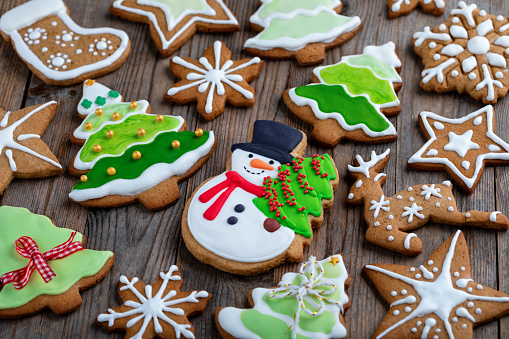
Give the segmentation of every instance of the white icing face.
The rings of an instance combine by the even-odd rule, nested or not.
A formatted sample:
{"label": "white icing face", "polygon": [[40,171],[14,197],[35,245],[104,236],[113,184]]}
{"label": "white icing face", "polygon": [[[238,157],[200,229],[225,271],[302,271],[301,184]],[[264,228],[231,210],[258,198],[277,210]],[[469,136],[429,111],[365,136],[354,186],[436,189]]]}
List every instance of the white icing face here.
{"label": "white icing face", "polygon": [[252,183],[259,186],[263,186],[263,178],[269,176],[276,179],[278,172],[278,168],[281,164],[277,161],[257,154],[245,151],[237,148],[232,154],[232,170],[240,174],[243,178]]}

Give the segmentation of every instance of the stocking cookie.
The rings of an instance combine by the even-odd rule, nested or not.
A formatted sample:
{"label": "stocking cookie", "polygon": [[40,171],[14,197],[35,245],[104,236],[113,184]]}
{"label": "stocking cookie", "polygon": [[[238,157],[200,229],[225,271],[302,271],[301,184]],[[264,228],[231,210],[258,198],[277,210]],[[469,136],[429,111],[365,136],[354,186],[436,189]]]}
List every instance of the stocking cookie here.
{"label": "stocking cookie", "polygon": [[393,141],[397,139],[397,133],[393,125],[385,116],[395,116],[401,111],[400,101],[395,93],[402,87],[402,80],[398,73],[401,68],[401,63],[396,53],[396,47],[394,43],[390,42],[381,46],[366,46],[362,55],[343,56],[340,62],[334,65],[320,67],[313,69],[313,84],[290,89],[284,92],[283,99],[290,110],[301,119],[314,126],[310,137],[327,146],[335,146],[341,139],[347,139],[359,142],[374,143]]}
{"label": "stocking cookie", "polygon": [[167,273],[161,272],[158,279],[151,285],[146,285],[136,277],[132,278],[121,275],[118,292],[124,303],[120,306],[110,309],[97,317],[96,324],[112,331],[126,331],[126,338],[150,339],[155,337],[168,338],[194,338],[194,330],[187,317],[202,314],[212,296],[206,291],[181,292],[183,281],[177,266],[172,265]]}
{"label": "stocking cookie", "polygon": [[347,338],[347,332],[342,315],[350,306],[350,301],[344,290],[349,287],[350,279],[344,264],[342,255],[338,254],[317,262],[316,257],[311,257],[306,263],[302,264],[298,273],[286,273],[276,288],[256,288],[249,293],[249,303],[252,309],[241,309],[232,307],[216,308],[215,319],[219,332],[224,339],[243,338],[247,339],[264,338],[280,339],[285,338],[321,338],[325,339],[334,338]]}
{"label": "stocking cookie", "polygon": [[385,183],[386,174],[380,172],[388,164],[390,151],[388,148],[383,154],[377,155],[373,150],[370,161],[364,161],[362,157],[357,154],[354,166],[348,166],[348,175],[355,179],[347,199],[348,204],[364,204],[364,218],[369,227],[366,233],[366,240],[383,247],[406,255],[415,256],[422,252],[422,243],[416,234],[407,232],[423,226],[429,221],[459,226],[477,227],[496,230],[507,230],[509,226],[509,221],[506,216],[497,211],[491,212],[469,211],[465,213],[458,212],[450,181],[445,181],[441,184],[417,185],[408,188],[391,197],[386,197],[381,186]]}
{"label": "stocking cookie", "polygon": [[422,73],[421,87],[427,91],[434,91],[440,93],[451,91],[456,91],[460,94],[466,92],[476,100],[482,100],[485,104],[497,102],[498,98],[504,97],[508,91],[509,75],[507,68],[507,55],[506,50],[509,46],[509,21],[506,17],[487,14],[485,10],[479,10],[475,4],[467,5],[464,1],[460,1],[458,8],[451,11],[451,15],[446,22],[439,25],[432,29],[425,27],[423,31],[415,33],[412,40],[415,52],[422,57],[425,69]]}
{"label": "stocking cookie", "polygon": [[58,105],[54,100],[47,103],[35,106],[28,107],[14,112],[6,112],[0,108],[0,157],[1,161],[0,176],[0,194],[3,193],[11,181],[15,178],[27,179],[28,178],[44,178],[62,174],[62,168],[55,156],[41,138],[58,109]]}
{"label": "stocking cookie", "polygon": [[166,101],[183,105],[196,101],[199,112],[208,122],[224,112],[226,101],[235,106],[251,107],[255,104],[254,90],[248,83],[256,79],[264,63],[258,57],[236,61],[231,61],[231,52],[221,41],[216,41],[213,46],[206,50],[202,58],[198,60],[187,58],[174,57],[170,63],[171,68],[176,77],[183,79],[170,88],[165,96]]}
{"label": "stocking cookie", "polygon": [[314,65],[323,62],[326,50],[340,45],[354,37],[363,25],[359,17],[348,17],[339,15],[343,7],[340,0],[261,0],[261,6],[250,19],[251,29],[261,31],[258,35],[246,41],[244,47],[248,53],[265,58],[274,59],[291,58],[295,57],[302,66]]}
{"label": "stocking cookie", "polygon": [[423,132],[429,140],[425,145],[408,160],[408,167],[414,169],[447,171],[463,190],[469,193],[473,193],[481,178],[485,165],[500,165],[509,164],[509,145],[494,134],[494,110],[492,106],[487,106],[462,118],[454,119],[446,118],[430,112],[421,112],[419,121]]}
{"label": "stocking cookie", "polygon": [[389,12],[389,18],[394,18],[408,14],[412,11],[418,6],[421,6],[422,10],[427,13],[433,14],[438,16],[444,14],[446,7],[446,0],[388,0]]}
{"label": "stocking cookie", "polygon": [[159,210],[176,202],[181,195],[177,184],[197,171],[210,156],[216,144],[214,133],[198,129],[194,132],[185,131],[185,121],[181,117],[150,114],[150,107],[147,101],[141,100],[128,103],[112,103],[96,108],[95,112],[89,115],[73,133],[71,140],[82,147],[69,166],[69,172],[74,175],[81,175],[81,180],[73,189],[69,195],[71,200],[87,207],[112,207],[124,205],[139,201],[150,210]]}
{"label": "stocking cookie", "polygon": [[509,313],[509,296],[505,294],[482,285],[472,280],[470,260],[466,241],[462,232],[458,231],[434,251],[425,263],[417,268],[391,264],[374,264],[365,266],[364,271],[373,283],[381,295],[390,305],[390,309],[374,333],[373,338],[473,338],[473,328]]}
{"label": "stocking cookie", "polygon": [[221,0],[115,0],[110,8],[110,12],[114,15],[129,20],[149,24],[152,37],[159,51],[164,57],[168,57],[184,44],[196,31],[209,32],[233,32],[241,30],[235,17]]}
{"label": "stocking cookie", "polygon": [[112,252],[88,250],[84,248],[85,237],[81,234],[71,230],[56,227],[51,220],[44,216],[30,213],[27,209],[7,206],[1,206],[0,211],[0,277],[0,318],[18,318],[36,313],[46,308],[50,309],[56,314],[61,315],[77,309],[81,304],[82,300],[79,292],[95,285],[107,275],[114,261],[115,257]]}
{"label": "stocking cookie", "polygon": [[306,137],[302,132],[277,122],[260,120],[255,122],[252,141],[248,143],[233,144],[231,151],[231,159],[227,166],[227,171],[206,181],[197,188],[186,204],[182,220],[182,235],[188,249],[198,260],[224,271],[237,274],[250,275],[268,270],[286,261],[298,262],[302,260],[303,248],[311,243],[313,227],[319,227],[323,220],[323,209],[331,206],[333,202],[333,191],[338,183],[337,171],[334,163],[328,154],[320,156],[316,154],[308,158],[302,158],[306,145]]}
{"label": "stocking cookie", "polygon": [[6,41],[11,42],[20,57],[37,76],[47,84],[52,85],[67,86],[79,83],[90,77],[98,77],[118,69],[125,61],[130,51],[130,42],[126,33],[117,29],[107,28],[98,28],[90,29],[79,27],[68,15],[68,9],[62,0],[31,0],[5,13],[0,19],[0,32]]}

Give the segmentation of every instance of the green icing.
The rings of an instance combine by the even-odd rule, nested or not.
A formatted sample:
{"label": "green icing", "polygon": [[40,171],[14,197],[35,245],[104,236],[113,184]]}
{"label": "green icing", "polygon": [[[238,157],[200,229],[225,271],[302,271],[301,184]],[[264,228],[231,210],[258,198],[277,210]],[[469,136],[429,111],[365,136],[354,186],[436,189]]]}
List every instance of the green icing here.
{"label": "green icing", "polygon": [[347,125],[352,126],[359,124],[363,124],[369,129],[374,132],[383,132],[392,126],[390,125],[364,96],[350,97],[341,85],[314,84],[296,88],[295,91],[296,95],[316,101],[320,111],[324,113],[340,113]]}
{"label": "green icing", "polygon": [[[240,319],[246,328],[263,339],[292,339],[292,330],[288,328],[287,324],[283,321],[277,318],[260,313],[257,309],[252,309],[241,312]],[[297,333],[296,338],[301,339],[312,339]]]}
{"label": "green icing", "polygon": [[[162,131],[168,131],[173,130],[179,126],[180,120],[170,116],[165,116],[163,122],[156,122],[156,115],[138,114],[130,116],[120,123],[112,125],[105,126],[100,130],[95,133],[88,138],[80,153],[80,160],[84,162],[90,162],[102,155],[121,155],[131,144],[136,143],[148,142],[158,133]],[[142,127],[146,132],[144,136],[138,137],[137,130]],[[107,138],[106,131],[111,130],[115,133],[113,138]],[[103,149],[99,152],[95,152],[93,148],[98,143]]]}
{"label": "green icing", "polygon": [[342,274],[340,265],[337,264],[335,265],[329,262],[325,262],[327,263],[323,263],[322,265],[324,269],[324,273],[323,277],[328,279],[332,279],[337,278]]}
{"label": "green icing", "polygon": [[[311,158],[304,158],[300,166],[304,167],[296,172],[292,165],[282,165],[279,170],[280,176],[283,171],[289,170],[290,174],[286,179],[291,179],[290,188],[293,192],[295,200],[296,205],[292,206],[288,205],[282,185],[283,182],[278,178],[276,184],[274,180],[270,184],[270,188],[275,188],[278,196],[278,201],[284,205],[278,208],[280,215],[277,217],[277,211],[270,211],[269,199],[265,197],[255,198],[253,201],[256,207],[268,217],[276,219],[282,225],[292,229],[295,233],[300,234],[308,238],[312,236],[312,232],[308,217],[309,214],[318,217],[322,214],[321,199],[332,199],[333,193],[331,188],[330,181],[336,179],[336,173],[331,159],[329,155],[325,154],[323,160],[321,157]],[[299,174],[304,174],[303,183],[308,182],[309,187],[314,188],[306,193],[298,179]],[[316,175],[315,171],[311,163],[314,158],[320,160],[320,175]],[[266,180],[264,186],[269,187],[269,181]],[[329,174],[325,178],[320,177],[325,173]],[[298,211],[304,206],[304,210]],[[288,180],[284,184],[288,184]]]}
{"label": "green icing", "polygon": [[[94,166],[91,171],[87,173],[88,180],[85,182],[81,181],[76,184],[73,190],[79,190],[99,187],[111,181],[119,179],[134,179],[138,177],[148,168],[157,163],[172,163],[185,154],[194,150],[205,144],[209,137],[209,132],[205,131],[201,137],[197,137],[194,132],[186,131],[180,132],[166,132],[158,134],[153,141],[147,144],[130,146],[123,155],[116,157],[107,157],[99,159]],[[136,160],[132,158],[133,151],[139,151],[142,155],[140,159]],[[113,167],[117,170],[115,175],[108,175],[107,170],[109,167]],[[175,150],[172,146],[172,142],[177,139],[180,143],[180,147]]]}
{"label": "green icing", "polygon": [[[130,106],[130,103],[122,103],[110,104],[102,107],[103,113],[100,117],[95,114],[88,115],[86,119],[82,122],[81,128],[84,132],[91,133],[95,132],[102,124],[108,121],[113,121],[112,116],[113,113],[118,112],[121,120],[126,114],[142,110],[143,106],[139,101],[136,109],[132,109]],[[84,127],[86,123],[92,123],[92,129],[88,130]]]}
{"label": "green icing", "polygon": [[290,19],[275,19],[271,20],[269,26],[259,35],[259,39],[266,40],[273,40],[281,38],[288,38],[299,39],[307,35],[315,33],[326,33],[349,22],[351,18],[340,16],[334,13],[323,11],[313,16],[297,15]]}
{"label": "green icing", "polygon": [[119,97],[119,92],[117,91],[109,91],[109,97],[115,98]]}
{"label": "green icing", "polygon": [[353,56],[346,59],[347,63],[353,66],[365,66],[370,68],[373,72],[375,74],[381,78],[389,80],[395,80],[399,79],[399,74],[389,65],[385,62],[375,58],[369,55],[361,55],[357,56]]}
{"label": "green icing", "polygon": [[95,101],[96,104],[100,106],[103,106],[106,102],[106,98],[99,96],[98,96]]}
{"label": "green icing", "polygon": [[[0,309],[10,309],[22,306],[41,295],[58,295],[64,293],[82,278],[95,275],[102,269],[108,259],[112,257],[114,253],[107,251],[96,251],[84,249],[64,258],[47,262],[56,274],[55,278],[48,283],[44,282],[37,270],[34,271],[27,285],[20,290],[16,290],[12,284],[7,284],[0,292]],[[0,276],[8,272],[27,266],[29,260],[19,255],[15,250],[14,242],[22,236],[29,236],[37,242],[40,252],[43,253],[67,241],[72,233],[72,230],[55,227],[50,219],[41,215],[33,214],[26,209],[17,207],[1,206],[0,211]],[[76,233],[74,241],[82,241],[82,234]]]}
{"label": "green icing", "polygon": [[84,108],[89,109],[92,105],[93,103],[90,101],[86,99],[84,99],[81,104]]}
{"label": "green icing", "polygon": [[344,62],[339,64],[325,68],[320,71],[320,75],[325,83],[330,84],[341,84],[345,85],[350,93],[356,96],[365,94],[369,96],[371,102],[381,105],[388,103],[393,102],[397,99],[392,86],[392,82],[387,80],[383,80],[375,76],[371,70],[367,68],[358,68],[350,66]]}
{"label": "green icing", "polygon": [[312,10],[321,5],[327,8],[331,8],[332,4],[332,0],[294,0],[290,1],[286,0],[276,0],[266,4],[262,6],[258,14],[259,18],[263,20],[268,16],[274,13],[289,13],[297,9]]}

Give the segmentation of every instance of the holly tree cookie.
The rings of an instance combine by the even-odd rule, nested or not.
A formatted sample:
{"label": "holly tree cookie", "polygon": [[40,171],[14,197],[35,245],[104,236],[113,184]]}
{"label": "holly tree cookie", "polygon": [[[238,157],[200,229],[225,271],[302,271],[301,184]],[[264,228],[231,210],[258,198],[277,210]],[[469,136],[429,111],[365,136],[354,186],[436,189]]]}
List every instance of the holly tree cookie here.
{"label": "holly tree cookie", "polygon": [[475,282],[471,276],[471,268],[466,240],[462,232],[458,231],[434,251],[425,263],[417,268],[413,267],[391,264],[373,264],[364,266],[364,271],[373,283],[381,295],[390,305],[388,312],[374,333],[373,338],[473,338],[473,328],[509,313],[509,295],[500,292]]}
{"label": "holly tree cookie", "polygon": [[226,339],[237,338],[249,339],[264,338],[278,339],[289,338],[309,339],[314,338],[347,338],[347,332],[342,315],[350,306],[350,301],[344,290],[350,286],[350,279],[341,254],[337,254],[320,261],[312,256],[307,262],[302,264],[298,273],[286,273],[276,288],[257,288],[249,292],[249,299],[250,309],[241,309],[233,307],[216,307],[215,316],[216,325],[222,337]]}
{"label": "holly tree cookie", "polygon": [[504,165],[509,164],[509,145],[496,135],[493,130],[495,124],[493,107],[489,105],[464,117],[456,119],[446,118],[430,112],[421,112],[419,121],[423,132],[429,140],[408,161],[408,168],[424,170],[447,171],[451,176],[465,192],[470,193],[474,191],[481,179],[485,165]]}
{"label": "holly tree cookie", "polygon": [[186,204],[182,220],[182,235],[188,249],[198,260],[224,271],[237,274],[250,275],[266,271],[287,261],[301,262],[303,254],[303,247],[311,244],[313,227],[319,227],[323,221],[323,209],[331,206],[333,202],[333,192],[339,181],[335,164],[329,155],[314,155],[308,158],[302,157],[306,146],[306,135],[300,131],[278,122],[259,120],[254,125],[252,141],[248,143],[239,143],[232,146],[231,159],[227,165],[227,171],[206,181],[197,188]]}
{"label": "holly tree cookie", "polygon": [[107,275],[115,259],[113,252],[88,250],[84,248],[85,236],[75,231],[56,227],[50,219],[44,216],[30,213],[27,209],[7,206],[1,206],[0,211],[0,267],[0,318],[18,318],[36,313],[46,308],[50,309],[56,314],[61,315],[77,309],[81,305],[82,300],[79,292],[95,285]]}
{"label": "holly tree cookie", "polygon": [[216,41],[213,46],[206,50],[203,56],[198,61],[188,57],[184,58],[176,57],[171,59],[170,66],[176,78],[183,79],[170,88],[164,97],[166,101],[183,105],[196,101],[198,111],[208,122],[224,112],[226,101],[235,106],[251,107],[255,104],[254,90],[248,83],[256,79],[264,63],[258,58],[231,61],[231,51],[220,41]]}
{"label": "holly tree cookie", "polygon": [[62,168],[55,156],[41,138],[54,116],[58,108],[58,104],[53,100],[44,104],[29,107],[13,112],[6,112],[0,108],[0,193],[1,195],[14,178],[27,179],[44,178],[62,174]]}
{"label": "holly tree cookie", "polygon": [[96,324],[112,331],[126,331],[125,338],[132,338],[149,339],[154,337],[161,338],[195,338],[193,327],[187,318],[202,313],[213,295],[205,291],[181,292],[183,281],[177,266],[172,265],[168,271],[159,273],[158,279],[151,285],[146,285],[136,277],[131,279],[123,275],[120,278],[118,293],[124,303],[120,306],[110,309],[105,313],[99,315],[96,320]]}
{"label": "holly tree cookie", "polygon": [[394,18],[408,14],[412,11],[418,6],[421,6],[422,10],[427,13],[433,14],[438,16],[444,14],[446,7],[446,0],[388,0],[389,12],[389,18]]}
{"label": "holly tree cookie", "polygon": [[194,132],[185,131],[185,120],[178,116],[167,116],[150,114],[150,105],[146,100],[134,101],[129,103],[117,102],[108,104],[106,99],[98,95],[104,105],[96,108],[94,114],[89,114],[71,137],[71,141],[82,146],[67,170],[73,175],[82,176],[69,195],[70,200],[87,207],[117,207],[138,201],[151,210],[160,210],[176,202],[181,195],[177,184],[197,171],[210,156],[216,145],[214,133],[198,129]]}
{"label": "holly tree cookie", "polygon": [[150,25],[150,31],[155,44],[160,53],[165,57],[170,56],[198,31],[210,33],[215,32],[232,32],[239,31],[240,27],[236,18],[227,7],[222,0],[115,0],[110,8],[110,12],[114,15],[132,21],[145,23]]}
{"label": "holly tree cookie", "polygon": [[469,211],[463,214],[457,210],[456,202],[452,192],[451,182],[445,181],[440,184],[416,185],[408,188],[391,197],[386,197],[381,186],[386,182],[386,174],[380,173],[389,161],[390,150],[388,149],[378,156],[373,150],[370,161],[364,161],[361,156],[357,155],[353,166],[348,165],[348,175],[355,180],[347,199],[347,203],[357,205],[364,204],[364,218],[369,227],[366,233],[366,240],[382,247],[410,256],[414,256],[422,253],[422,242],[416,234],[407,232],[425,225],[429,221],[457,226],[463,226],[476,227],[495,230],[507,230],[509,226],[509,221],[506,216],[497,211],[491,212]]}
{"label": "holly tree cookie", "polygon": [[340,15],[343,6],[341,0],[260,0],[261,6],[250,19],[251,29],[261,32],[254,37],[247,40],[244,45],[246,52],[263,58],[276,59],[296,58],[302,66],[314,65],[323,62],[326,49],[330,49],[340,45],[354,37],[362,27],[362,23],[359,17],[349,17]]}
{"label": "holly tree cookie", "polygon": [[396,47],[393,41],[381,46],[365,46],[362,55],[344,56],[338,64],[314,68],[313,73],[313,79],[315,83],[287,90],[283,93],[283,98],[290,111],[309,124],[313,125],[311,137],[320,143],[332,147],[344,139],[368,143],[382,143],[396,140],[398,135],[393,125],[386,117],[399,114],[401,110],[400,102],[396,93],[402,86],[402,80],[399,74],[401,67],[401,62],[396,53]]}
{"label": "holly tree cookie", "polygon": [[83,28],[76,24],[68,15],[68,9],[62,0],[31,0],[3,14],[0,20],[0,31],[5,40],[11,43],[20,57],[37,76],[47,84],[51,85],[68,86],[79,83],[90,77],[98,77],[118,69],[125,61],[130,51],[130,40],[125,32],[111,28]]}
{"label": "holly tree cookie", "polygon": [[476,100],[482,100],[485,104],[497,102],[498,98],[506,96],[509,83],[509,74],[507,70],[507,65],[509,41],[509,21],[505,16],[487,14],[485,10],[479,10],[475,4],[467,5],[464,1],[460,1],[458,9],[453,9],[447,21],[433,28],[425,27],[423,31],[415,33],[412,40],[415,52],[422,57],[425,68],[422,74],[421,87],[427,91],[434,91],[440,93],[451,91],[456,91],[460,94],[466,92]]}

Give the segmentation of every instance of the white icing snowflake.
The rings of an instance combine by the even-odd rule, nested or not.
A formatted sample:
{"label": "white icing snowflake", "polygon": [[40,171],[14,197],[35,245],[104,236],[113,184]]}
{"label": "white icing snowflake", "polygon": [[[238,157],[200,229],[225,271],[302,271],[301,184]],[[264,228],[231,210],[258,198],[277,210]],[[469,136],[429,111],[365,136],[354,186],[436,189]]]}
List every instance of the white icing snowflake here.
{"label": "white icing snowflake", "polygon": [[507,91],[500,79],[507,77],[507,55],[509,51],[509,20],[502,16],[489,15],[484,11],[479,11],[475,4],[467,5],[464,1],[460,1],[458,8],[451,11],[451,15],[446,22],[432,29],[425,27],[423,31],[413,34],[415,51],[423,58],[425,69],[422,73],[424,86],[435,78],[437,83],[432,88],[440,88],[440,92],[447,90],[467,91],[471,96],[486,103],[495,103],[499,97],[504,96]]}
{"label": "white icing snowflake", "polygon": [[371,201],[372,207],[371,205],[370,210],[375,210],[374,213],[374,218],[377,218],[381,209],[385,211],[389,211],[391,207],[387,207],[385,206],[390,204],[390,201],[388,200],[384,200],[384,195],[382,195],[379,202],[378,202],[374,200]]}
{"label": "white icing snowflake", "polygon": [[112,49],[113,51],[112,41],[105,38],[101,38],[100,40],[98,39],[94,39],[94,43],[89,44],[89,47],[88,52],[92,53],[92,55],[96,56],[100,54],[103,56],[107,55],[107,50],[111,51]]}
{"label": "white icing snowflake", "polygon": [[411,207],[404,207],[402,208],[406,211],[401,214],[402,217],[408,216],[408,221],[410,224],[413,220],[413,217],[414,215],[421,219],[423,219],[425,215],[418,213],[424,209],[420,206],[419,206],[415,203],[413,203]]}
{"label": "white icing snowflake", "polygon": [[24,41],[28,43],[26,44],[32,45],[32,44],[36,45],[40,43],[42,39],[43,40],[47,40],[48,33],[47,33],[46,29],[38,27],[35,28],[29,28],[25,34],[24,35]]}
{"label": "white icing snowflake", "polygon": [[71,58],[70,60],[67,54],[58,53],[55,55],[50,55],[50,57],[47,61],[48,67],[57,71],[61,68],[65,70],[69,66],[65,65],[68,64],[72,62]]}
{"label": "white icing snowflake", "polygon": [[442,195],[439,194],[440,190],[440,188],[435,188],[435,184],[433,184],[429,186],[425,185],[422,186],[422,191],[420,195],[425,195],[425,199],[428,200],[429,200],[431,196],[435,196],[441,198],[442,198]]}

